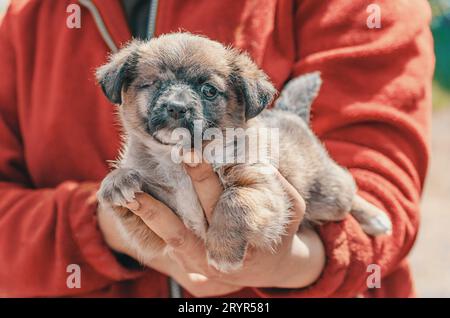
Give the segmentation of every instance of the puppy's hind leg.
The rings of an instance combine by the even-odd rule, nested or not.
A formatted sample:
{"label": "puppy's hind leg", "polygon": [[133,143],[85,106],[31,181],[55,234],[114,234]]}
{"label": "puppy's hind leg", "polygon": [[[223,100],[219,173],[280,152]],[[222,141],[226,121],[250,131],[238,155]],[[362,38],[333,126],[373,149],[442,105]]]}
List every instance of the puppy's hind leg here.
{"label": "puppy's hind leg", "polygon": [[356,185],[350,173],[338,166],[333,164],[328,170],[327,173],[317,178],[310,190],[310,197],[307,203],[306,215],[308,219],[314,223],[318,223],[343,220],[350,213],[360,224],[363,230],[368,234],[374,236],[390,233],[392,226],[389,217],[381,210],[368,202],[356,194]]}
{"label": "puppy's hind leg", "polygon": [[254,165],[237,165],[227,169],[221,176],[225,189],[216,206],[206,236],[206,243],[208,263],[224,273],[239,269],[243,264],[247,247],[251,246],[256,248],[273,250],[275,246],[281,242],[281,238],[290,219],[289,202],[281,185],[274,175],[263,171],[265,165],[258,164]]}
{"label": "puppy's hind leg", "polygon": [[207,259],[209,264],[221,272],[230,272],[238,269],[242,266],[246,252],[248,243],[248,234],[249,230],[244,219],[248,213],[248,206],[240,206],[242,193],[237,189],[228,188],[223,193],[216,206],[206,234],[206,239]]}
{"label": "puppy's hind leg", "polygon": [[392,224],[387,214],[358,195],[355,195],[352,206],[351,213],[355,219],[359,222],[365,233],[370,235],[375,236],[386,234],[387,235],[391,234],[392,230]]}

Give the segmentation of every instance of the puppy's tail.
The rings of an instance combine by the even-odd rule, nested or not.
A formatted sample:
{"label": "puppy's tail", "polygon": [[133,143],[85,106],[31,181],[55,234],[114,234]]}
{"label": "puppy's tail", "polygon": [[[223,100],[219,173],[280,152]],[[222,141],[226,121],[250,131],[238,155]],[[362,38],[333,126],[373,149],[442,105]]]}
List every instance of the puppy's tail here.
{"label": "puppy's tail", "polygon": [[309,123],[311,106],[319,91],[322,83],[320,72],[311,72],[293,79],[287,83],[281,92],[280,96],[275,103],[275,108],[294,113],[301,117],[306,123]]}

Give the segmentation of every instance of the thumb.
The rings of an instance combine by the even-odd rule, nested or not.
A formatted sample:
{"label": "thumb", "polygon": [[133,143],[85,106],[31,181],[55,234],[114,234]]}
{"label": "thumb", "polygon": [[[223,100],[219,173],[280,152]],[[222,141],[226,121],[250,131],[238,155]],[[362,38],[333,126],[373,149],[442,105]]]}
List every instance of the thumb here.
{"label": "thumb", "polygon": [[186,163],[185,168],[192,181],[193,185],[203,209],[206,218],[209,224],[211,219],[213,211],[223,191],[222,185],[217,175],[213,170],[212,166],[208,163],[203,160],[201,163],[191,164]]}
{"label": "thumb", "polygon": [[282,176],[278,170],[276,170],[276,174],[281,184],[289,198],[292,205],[291,210],[292,214],[291,217],[291,221],[287,230],[288,234],[295,234],[298,230],[301,223],[304,217],[306,205],[304,200],[295,188]]}

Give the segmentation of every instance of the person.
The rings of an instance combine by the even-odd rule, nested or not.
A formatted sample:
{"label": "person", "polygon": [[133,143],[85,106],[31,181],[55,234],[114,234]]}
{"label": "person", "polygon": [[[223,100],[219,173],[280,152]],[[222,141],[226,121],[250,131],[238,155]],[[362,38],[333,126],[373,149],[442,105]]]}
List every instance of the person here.
{"label": "person", "polygon": [[[432,39],[428,26],[432,12],[425,0],[397,3],[387,0],[379,0],[375,12],[363,0],[297,1],[279,0],[243,1],[171,0],[126,1],[112,0],[47,1],[41,0],[12,1],[0,25],[0,229],[0,297],[40,297],[44,296],[173,297],[169,276],[181,284],[181,296],[290,297],[414,297],[413,281],[406,257],[414,242],[419,226],[419,202],[429,158],[429,127],[431,81],[434,64]],[[304,213],[304,201],[287,182],[282,179],[293,202],[294,218],[281,245],[274,254],[249,250],[243,270],[223,275],[206,266],[204,246],[167,207],[149,195],[140,194],[130,209],[170,245],[169,253],[141,267],[105,211],[98,210],[95,195],[101,180],[109,171],[108,161],[117,157],[120,146],[120,128],[116,123],[115,110],[95,84],[94,69],[106,61],[108,53],[116,51],[134,36],[145,38],[180,30],[201,34],[247,51],[280,90],[289,79],[311,71],[321,71],[324,86],[312,108],[312,127],[335,160],[350,171],[357,183],[359,194],[388,213],[393,223],[393,235],[374,238],[366,235],[351,215],[341,222],[326,223],[311,230],[296,231]],[[195,167],[186,166],[206,214],[210,216],[222,188],[208,164]],[[68,283],[71,265],[80,267],[80,284],[75,287]],[[67,22],[77,11],[67,7],[72,4],[79,6],[80,29]],[[368,22],[378,13],[378,26]]]}

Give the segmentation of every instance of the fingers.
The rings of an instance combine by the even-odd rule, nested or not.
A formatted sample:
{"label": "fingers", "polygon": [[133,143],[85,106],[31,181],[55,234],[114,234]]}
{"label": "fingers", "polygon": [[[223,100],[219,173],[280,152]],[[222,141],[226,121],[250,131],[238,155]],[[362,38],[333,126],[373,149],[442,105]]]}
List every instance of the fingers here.
{"label": "fingers", "polygon": [[212,166],[208,163],[203,161],[202,163],[196,164],[185,164],[186,171],[191,178],[193,185],[204,211],[208,223],[210,222],[212,214],[218,200],[223,191],[223,189],[219,179],[217,175],[213,170]]}
{"label": "fingers", "polygon": [[143,220],[145,224],[171,247],[178,248],[185,245],[187,239],[189,239],[193,235],[185,226],[175,213],[164,204],[145,193],[137,193],[135,200],[127,204],[127,208],[137,215]]}
{"label": "fingers", "polygon": [[186,290],[191,294],[197,297],[208,297],[224,295],[240,290],[242,287],[214,280],[196,272],[191,273],[181,266],[171,258],[166,255],[162,255],[155,258],[145,265],[149,266],[155,270],[173,278]]}
{"label": "fingers", "polygon": [[304,217],[306,205],[304,200],[295,188],[280,174],[278,170],[275,172],[283,187],[290,199],[292,206],[291,211],[294,213],[291,217],[291,222],[288,229],[288,234],[295,234],[298,230],[300,224]]}
{"label": "fingers", "polygon": [[172,277],[185,289],[191,294],[196,297],[212,297],[221,296],[235,292],[240,291],[243,287],[231,285],[232,284],[223,283],[212,280],[202,275],[195,273],[184,273],[181,271]]}

